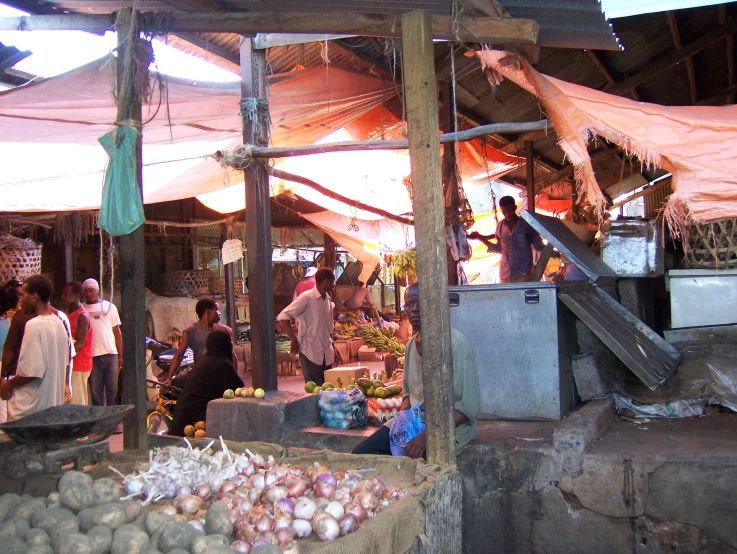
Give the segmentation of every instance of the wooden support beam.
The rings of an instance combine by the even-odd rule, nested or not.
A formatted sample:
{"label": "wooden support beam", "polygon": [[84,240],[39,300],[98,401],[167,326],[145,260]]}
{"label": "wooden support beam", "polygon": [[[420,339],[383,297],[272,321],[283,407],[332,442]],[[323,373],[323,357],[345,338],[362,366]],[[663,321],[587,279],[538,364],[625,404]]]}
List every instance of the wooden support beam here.
{"label": "wooden support beam", "polygon": [[326,40],[334,40],[351,37],[356,35],[334,34],[297,34],[275,33],[258,33],[254,39],[254,49],[266,49],[274,47],[304,44],[315,42],[322,42]]}
{"label": "wooden support beam", "polygon": [[594,64],[595,66],[606,80],[608,84],[608,86],[612,87],[616,85],[615,79],[613,78],[608,70],[595,52],[594,50],[589,49],[586,51],[589,58]]}
{"label": "wooden support beam", "polygon": [[667,186],[671,183],[672,179],[670,178],[666,178],[656,183],[629,197],[628,197],[622,201],[612,205],[609,209],[609,211],[623,207],[624,205],[647,194],[661,189]]}
{"label": "wooden support beam", "polygon": [[65,284],[75,280],[74,253],[74,246],[70,230],[67,230],[64,234],[62,245],[64,253],[63,264],[63,269]]}
{"label": "wooden support beam", "polygon": [[511,142],[499,149],[503,152],[510,154],[514,154],[524,149],[528,141],[533,141],[545,137],[550,132],[555,132],[551,124],[548,129],[544,130],[530,132],[523,135],[518,139],[512,142]]}
{"label": "wooden support beam", "polygon": [[[450,216],[457,212],[457,208],[449,207],[448,199],[458,199],[458,176],[455,143],[444,143],[442,154],[442,181],[445,198],[445,227],[452,223]],[[440,82],[441,95],[440,125],[443,133],[449,133],[454,131],[454,118],[457,117],[453,110],[454,100],[453,96],[452,83],[448,82]],[[458,285],[458,262],[453,258],[450,246],[446,246],[448,281],[448,286]]]}
{"label": "wooden support beam", "polygon": [[[730,33],[726,38],[726,52],[728,71],[728,88],[735,86],[735,68],[734,35]],[[718,6],[719,21],[722,26],[729,21],[726,11],[726,4],[722,4]],[[727,93],[726,104],[730,105],[735,103],[735,93],[733,89],[731,92]]]}
{"label": "wooden support beam", "polygon": [[[692,56],[687,56],[685,60],[687,71],[691,103],[696,104],[698,100],[698,92],[696,84],[694,66]],[[666,14],[667,20],[671,33],[673,41],[677,51],[681,51],[683,47],[676,17],[674,11],[668,11]]]}
{"label": "wooden support beam", "polygon": [[[266,390],[277,390],[276,356],[274,317],[274,300],[272,276],[272,251],[269,177],[263,164],[252,164],[245,172],[246,224],[247,256],[251,321],[253,382],[254,387]],[[258,102],[255,110],[256,126],[244,117],[243,126],[243,143],[264,146],[268,144],[268,106],[265,112],[257,106],[267,100],[267,90],[265,50],[253,50],[251,38],[242,37],[240,47],[242,100]]]}
{"label": "wooden support beam", "polygon": [[536,193],[549,186],[557,182],[568,178],[572,176],[574,172],[574,168],[571,163],[564,168],[557,172],[549,174],[540,179],[536,183]]}
{"label": "wooden support beam", "polygon": [[526,160],[527,178],[526,182],[527,198],[527,210],[535,214],[535,198],[536,194],[535,187],[534,162],[534,155],[533,142],[529,140],[526,144],[526,154],[527,162]]}
{"label": "wooden support beam", "polygon": [[725,24],[690,43],[682,49],[665,54],[649,62],[646,68],[612,87],[605,88],[605,92],[612,94],[621,95],[637,86],[641,85],[687,58],[703,50],[714,43],[737,31],[737,19],[731,19]]}
{"label": "wooden support beam", "polygon": [[[123,336],[123,358],[121,399],[123,404],[134,405],[134,410],[124,421],[123,445],[126,450],[146,450],[148,441],[146,422],[147,415],[145,343],[146,325],[145,286],[145,245],[144,224],[132,232],[118,238],[120,258],[120,279],[122,303],[120,307],[121,329]],[[120,94],[124,82],[135,82],[136,63],[126,63],[134,57],[140,34],[138,30],[136,12],[130,8],[124,8],[119,12],[117,33],[118,51],[117,61],[118,104],[117,121],[133,121],[140,125],[142,120],[142,109],[137,94],[130,104]],[[142,196],[142,137],[140,133],[135,146],[135,163]]]}
{"label": "wooden support beam", "polygon": [[308,179],[297,175],[271,167],[267,168],[268,174],[277,178],[294,182],[307,186],[330,198],[338,201],[355,208],[370,212],[406,225],[414,225],[414,221],[408,218],[402,217],[378,208],[362,203],[350,198],[343,196]]}
{"label": "wooden support beam", "polygon": [[418,11],[402,15],[403,77],[408,124],[409,148],[413,188],[413,210],[416,215],[415,230],[419,284],[421,313],[425,315],[422,320],[424,407],[426,426],[427,459],[429,463],[445,465],[455,463],[455,428],[453,416],[453,387],[451,345],[444,212],[445,204],[442,186],[438,115],[433,47],[432,18],[427,12]]}
{"label": "wooden support beam", "polygon": [[[737,92],[737,82],[721,90],[715,94],[707,98],[700,100],[696,105],[720,105],[724,103],[723,99],[726,95],[729,98],[730,95],[734,95],[735,92]],[[728,101],[727,104],[731,104]]]}
{"label": "wooden support beam", "polygon": [[[401,22],[398,16],[389,14],[338,12],[306,13],[282,12],[193,13],[156,12],[145,14],[144,31],[161,34],[186,32],[237,33],[244,35],[254,35],[258,33],[331,34],[382,37],[399,37],[401,33]],[[520,44],[535,44],[540,27],[534,20],[462,16],[452,30],[450,16],[434,15],[432,31],[433,38],[474,42],[486,42]],[[79,30],[101,34],[115,28],[115,13],[97,15],[77,14],[27,16],[0,18],[0,30]],[[459,36],[455,34],[454,29],[458,30]]]}
{"label": "wooden support beam", "polygon": [[[224,264],[225,276],[225,287],[226,305],[227,323],[231,330],[231,338],[235,346],[237,339],[236,316],[234,276],[234,263]],[[226,224],[221,224],[220,247],[222,251],[223,244],[228,240],[228,229]]]}

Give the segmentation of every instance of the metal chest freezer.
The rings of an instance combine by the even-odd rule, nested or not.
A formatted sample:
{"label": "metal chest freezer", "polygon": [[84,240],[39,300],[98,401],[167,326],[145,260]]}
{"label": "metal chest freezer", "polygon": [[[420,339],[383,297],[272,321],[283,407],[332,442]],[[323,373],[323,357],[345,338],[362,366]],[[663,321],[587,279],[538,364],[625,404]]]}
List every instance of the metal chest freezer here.
{"label": "metal chest freezer", "polygon": [[462,286],[449,288],[451,325],[466,337],[474,350],[481,389],[481,419],[560,420],[571,410],[574,401],[571,356],[576,352],[575,317],[558,299],[558,286],[554,283],[523,283],[491,286]]}

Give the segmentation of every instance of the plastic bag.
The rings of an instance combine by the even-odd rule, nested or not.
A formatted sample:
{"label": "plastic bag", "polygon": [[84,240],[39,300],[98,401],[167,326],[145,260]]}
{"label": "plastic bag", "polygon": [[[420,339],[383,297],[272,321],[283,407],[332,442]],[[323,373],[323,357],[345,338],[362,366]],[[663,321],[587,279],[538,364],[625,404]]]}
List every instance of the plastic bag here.
{"label": "plastic bag", "polygon": [[392,421],[390,432],[390,448],[393,456],[404,456],[404,446],[415,437],[425,430],[421,405],[417,403],[408,410],[400,411]]}
{"label": "plastic bag", "polygon": [[633,412],[636,418],[642,417],[653,418],[681,418],[694,417],[703,415],[704,409],[707,402],[706,398],[689,398],[656,404],[636,404],[631,399],[618,395],[613,395],[618,413],[627,408]]}
{"label": "plastic bag", "polygon": [[368,410],[367,399],[361,390],[358,388],[346,391],[321,391],[318,395],[318,404],[323,422],[324,426],[328,428],[341,429],[348,429],[366,426],[368,419]]}

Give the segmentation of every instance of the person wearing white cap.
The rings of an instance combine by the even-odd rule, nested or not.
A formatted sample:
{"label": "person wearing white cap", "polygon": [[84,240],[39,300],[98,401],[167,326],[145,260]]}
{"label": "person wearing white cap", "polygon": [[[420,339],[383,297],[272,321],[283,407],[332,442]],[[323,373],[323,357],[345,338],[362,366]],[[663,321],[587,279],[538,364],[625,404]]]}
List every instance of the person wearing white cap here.
{"label": "person wearing white cap", "polygon": [[100,289],[98,282],[91,278],[83,282],[84,297],[86,301],[83,305],[89,316],[92,333],[92,369],[89,378],[93,406],[114,405],[117,391],[119,371],[123,364],[122,351],[122,336],[120,328],[120,319],[116,306],[110,302],[102,300],[99,295]]}
{"label": "person wearing white cap", "polygon": [[293,297],[293,302],[299,296],[303,293],[315,287],[315,275],[318,269],[317,267],[311,266],[306,271],[303,279],[297,284]]}

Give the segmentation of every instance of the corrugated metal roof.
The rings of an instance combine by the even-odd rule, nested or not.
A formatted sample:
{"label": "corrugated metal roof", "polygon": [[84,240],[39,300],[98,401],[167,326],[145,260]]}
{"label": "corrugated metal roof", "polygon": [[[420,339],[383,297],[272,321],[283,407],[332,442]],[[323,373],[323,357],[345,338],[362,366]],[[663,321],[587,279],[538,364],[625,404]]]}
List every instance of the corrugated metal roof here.
{"label": "corrugated metal roof", "polygon": [[618,18],[651,13],[708,6],[729,3],[719,0],[601,0],[601,5],[608,18]]}

